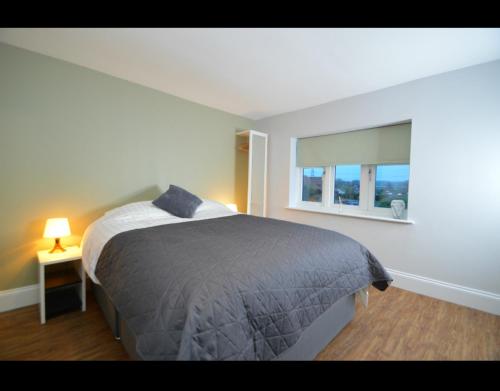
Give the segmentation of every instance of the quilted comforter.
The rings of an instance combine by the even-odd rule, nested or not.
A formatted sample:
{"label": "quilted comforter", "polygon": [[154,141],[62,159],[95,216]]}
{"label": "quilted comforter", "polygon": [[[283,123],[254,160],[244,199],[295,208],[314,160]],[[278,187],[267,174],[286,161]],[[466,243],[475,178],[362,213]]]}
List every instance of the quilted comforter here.
{"label": "quilted comforter", "polygon": [[96,274],[103,288],[136,338],[136,350],[139,357],[148,360],[269,360],[275,358],[294,344],[309,325],[339,299],[371,284],[381,290],[386,289],[392,279],[373,255],[358,242],[334,231],[274,219],[240,215],[137,229],[119,233],[108,241],[101,252],[96,268]]}

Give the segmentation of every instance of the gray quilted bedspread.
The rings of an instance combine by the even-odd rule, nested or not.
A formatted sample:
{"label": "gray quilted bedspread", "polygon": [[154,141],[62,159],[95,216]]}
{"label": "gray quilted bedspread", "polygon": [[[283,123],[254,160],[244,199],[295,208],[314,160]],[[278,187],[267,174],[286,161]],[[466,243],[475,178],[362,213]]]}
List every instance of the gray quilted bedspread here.
{"label": "gray quilted bedspread", "polygon": [[382,291],[393,280],[373,255],[357,241],[333,231],[274,219],[242,215],[150,227],[124,232],[113,237],[105,246],[97,263],[96,274],[103,288],[136,338],[136,351],[140,358],[148,360],[267,360],[275,358],[294,344],[309,325],[339,299],[371,284]]}

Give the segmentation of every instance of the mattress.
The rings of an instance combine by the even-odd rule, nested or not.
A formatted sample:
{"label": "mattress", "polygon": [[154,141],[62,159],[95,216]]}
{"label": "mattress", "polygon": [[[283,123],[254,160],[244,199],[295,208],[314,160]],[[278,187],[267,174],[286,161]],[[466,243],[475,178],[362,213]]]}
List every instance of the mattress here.
{"label": "mattress", "polygon": [[127,230],[113,236],[103,247],[96,265],[95,274],[105,292],[133,337],[137,358],[149,360],[272,360],[281,358],[298,343],[317,320],[337,303],[370,284],[381,290],[386,289],[392,279],[374,256],[358,242],[336,232],[274,219],[232,214],[226,216]]}
{"label": "mattress", "polygon": [[[298,341],[288,349],[274,359],[280,361],[298,361],[313,360],[340,332],[353,318],[355,313],[355,295],[348,295],[339,300],[312,323],[302,334]],[[130,329],[125,321],[120,319],[119,313],[118,313],[100,285],[92,284],[92,290],[107,322],[112,330],[114,337],[122,342],[127,353],[132,360],[140,360],[140,357],[136,350],[137,342],[134,334]]]}

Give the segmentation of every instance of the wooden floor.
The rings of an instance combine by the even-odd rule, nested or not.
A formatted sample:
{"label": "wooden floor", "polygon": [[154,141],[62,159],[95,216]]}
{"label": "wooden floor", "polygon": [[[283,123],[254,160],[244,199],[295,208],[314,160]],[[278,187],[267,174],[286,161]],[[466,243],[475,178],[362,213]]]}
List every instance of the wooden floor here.
{"label": "wooden floor", "polygon": [[500,317],[480,311],[435,299],[392,287],[383,292],[370,287],[370,300],[368,308],[363,308],[358,302],[355,319],[317,356],[317,360],[500,360]]}
{"label": "wooden floor", "polygon": [[[392,287],[384,293],[370,287],[370,302],[367,310],[357,303],[357,312],[354,320],[317,356],[316,360],[500,360],[500,317],[416,294]],[[89,294],[86,312],[73,312],[50,319],[44,326],[39,323],[38,306],[32,306],[0,314],[0,360],[126,360],[127,356],[119,341],[115,341],[91,293]]]}

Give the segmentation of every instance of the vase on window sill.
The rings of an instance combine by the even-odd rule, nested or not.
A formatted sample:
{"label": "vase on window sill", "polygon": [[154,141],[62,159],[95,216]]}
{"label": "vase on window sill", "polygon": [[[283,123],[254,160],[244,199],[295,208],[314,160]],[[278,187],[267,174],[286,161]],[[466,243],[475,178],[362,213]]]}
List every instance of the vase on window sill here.
{"label": "vase on window sill", "polygon": [[401,219],[403,218],[403,214],[406,206],[404,200],[392,200],[390,206],[391,204],[392,214],[393,212],[393,217],[397,219]]}

